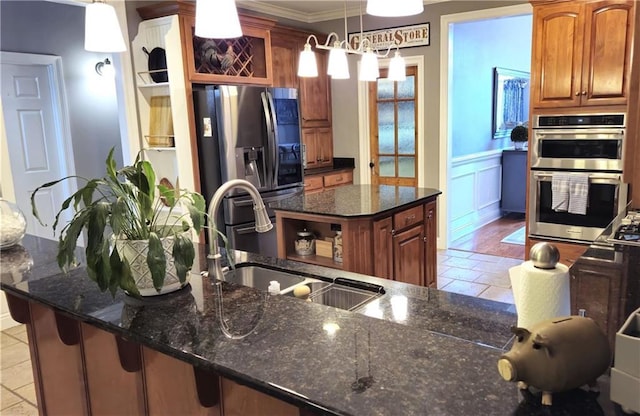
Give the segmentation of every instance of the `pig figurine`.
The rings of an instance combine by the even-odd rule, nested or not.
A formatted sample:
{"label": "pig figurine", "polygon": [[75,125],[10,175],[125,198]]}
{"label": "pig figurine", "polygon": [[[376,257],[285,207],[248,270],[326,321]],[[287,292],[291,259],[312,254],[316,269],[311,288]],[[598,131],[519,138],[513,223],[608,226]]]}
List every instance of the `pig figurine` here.
{"label": "pig figurine", "polygon": [[597,387],[596,379],[607,370],[611,362],[611,351],[607,337],[592,319],[578,316],[569,316],[542,321],[535,324],[529,329],[513,327],[512,332],[517,336],[510,351],[502,355],[498,361],[498,371],[505,380],[518,382],[518,388],[525,389],[530,385],[542,391],[542,405],[552,405],[552,393],[570,390],[587,384],[591,387]]}

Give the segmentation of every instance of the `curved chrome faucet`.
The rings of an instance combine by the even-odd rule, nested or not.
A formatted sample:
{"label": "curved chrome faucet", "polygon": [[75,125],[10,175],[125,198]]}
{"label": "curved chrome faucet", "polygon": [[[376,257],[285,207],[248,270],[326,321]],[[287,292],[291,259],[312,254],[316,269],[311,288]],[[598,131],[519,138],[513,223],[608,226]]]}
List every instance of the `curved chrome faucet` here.
{"label": "curved chrome faucet", "polygon": [[217,227],[216,221],[218,214],[219,208],[225,194],[230,190],[234,188],[241,188],[247,191],[251,197],[254,205],[255,226],[256,232],[263,233],[271,230],[273,226],[267,212],[263,201],[258,191],[253,184],[245,180],[239,179],[235,179],[227,182],[220,186],[214,194],[209,204],[208,213],[210,224],[208,231],[209,246],[208,263],[208,274],[210,278],[214,277],[218,280],[223,280],[220,249],[216,233]]}

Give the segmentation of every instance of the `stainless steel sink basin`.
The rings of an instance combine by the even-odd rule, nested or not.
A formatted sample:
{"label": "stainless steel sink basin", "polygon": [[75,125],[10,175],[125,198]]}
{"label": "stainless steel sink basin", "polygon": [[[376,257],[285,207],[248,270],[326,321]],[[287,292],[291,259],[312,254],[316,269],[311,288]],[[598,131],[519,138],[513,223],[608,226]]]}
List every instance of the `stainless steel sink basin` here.
{"label": "stainless steel sink basin", "polygon": [[270,281],[277,280],[280,284],[281,293],[286,291],[296,285],[305,281],[305,277],[282,271],[253,265],[245,266],[240,265],[237,268],[228,270],[224,273],[225,281],[255,288],[260,290],[267,291],[269,286]]}
{"label": "stainless steel sink basin", "polygon": [[311,280],[295,286],[287,294],[293,297],[293,290],[297,287],[304,285],[308,286],[310,290],[309,299],[311,302],[334,307],[346,310],[353,311],[363,306],[372,300],[384,293],[384,287],[346,279],[339,278],[332,282],[318,281]]}

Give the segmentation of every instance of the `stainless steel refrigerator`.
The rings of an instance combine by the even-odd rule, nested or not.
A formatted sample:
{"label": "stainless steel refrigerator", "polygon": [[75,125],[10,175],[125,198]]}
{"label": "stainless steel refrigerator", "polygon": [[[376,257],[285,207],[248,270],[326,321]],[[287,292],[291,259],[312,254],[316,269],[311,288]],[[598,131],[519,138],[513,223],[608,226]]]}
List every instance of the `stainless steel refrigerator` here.
{"label": "stainless steel refrigerator", "polygon": [[[193,91],[201,185],[201,191],[208,203],[220,184],[233,179],[247,179],[259,190],[267,208],[270,202],[287,198],[303,192],[303,167],[298,95],[296,89],[217,85],[195,86]],[[218,227],[224,222],[224,232],[233,248],[275,257],[277,253],[275,214],[269,210],[275,229],[263,234],[257,233],[254,228],[253,204],[250,197],[243,191],[237,189],[230,192],[225,198],[221,215],[217,220]]]}

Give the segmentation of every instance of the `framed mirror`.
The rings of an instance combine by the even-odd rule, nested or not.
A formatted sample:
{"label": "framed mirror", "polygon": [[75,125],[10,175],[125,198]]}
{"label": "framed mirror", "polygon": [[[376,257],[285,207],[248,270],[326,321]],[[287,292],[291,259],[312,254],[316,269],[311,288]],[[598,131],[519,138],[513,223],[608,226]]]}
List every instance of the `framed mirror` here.
{"label": "framed mirror", "polygon": [[509,137],[511,131],[516,125],[528,125],[529,109],[530,85],[530,74],[527,72],[495,67],[493,77],[493,108],[492,135],[493,139]]}

